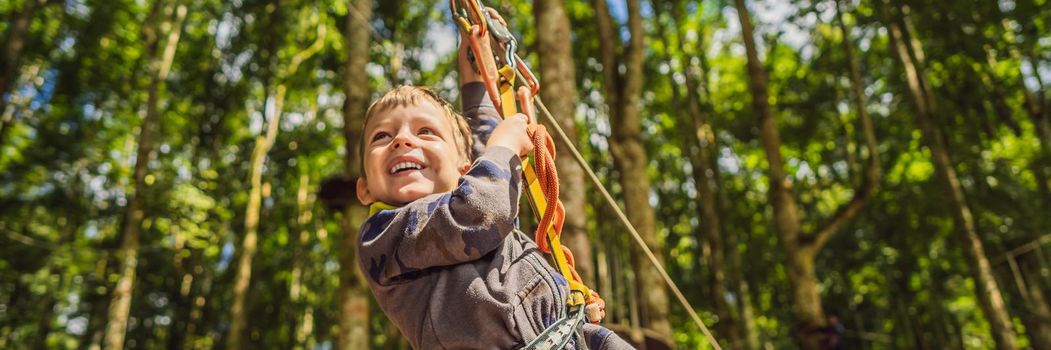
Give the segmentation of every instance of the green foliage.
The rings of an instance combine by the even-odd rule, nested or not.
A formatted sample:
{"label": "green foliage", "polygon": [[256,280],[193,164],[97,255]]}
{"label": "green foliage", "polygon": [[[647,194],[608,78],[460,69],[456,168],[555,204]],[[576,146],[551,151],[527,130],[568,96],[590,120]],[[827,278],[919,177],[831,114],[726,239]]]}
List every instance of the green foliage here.
{"label": "green foliage", "polygon": [[[1029,103],[1051,104],[1044,93],[1051,68],[1051,9],[1045,1],[979,2],[974,3],[866,0],[842,3],[850,39],[839,33],[833,1],[752,1],[758,36],[789,175],[806,230],[812,231],[855,194],[868,157],[852,98],[844,40],[854,45],[883,160],[881,190],[856,219],[842,227],[814,262],[825,310],[841,317],[847,348],[990,348],[994,344],[961,250],[932,157],[916,124],[903,69],[894,57],[880,6],[909,7],[912,36],[923,51],[943,135],[1018,331],[1032,344],[1027,311],[1037,307],[1021,295],[1006,252],[1049,233],[1051,139],[1041,133],[1049,114],[1033,115]],[[226,328],[236,254],[247,201],[249,155],[280,83],[288,86],[280,133],[267,159],[260,237],[248,304],[250,348],[331,347],[337,332],[341,215],[315,201],[321,182],[343,172],[343,26],[353,13],[343,1],[185,1],[188,12],[165,87],[159,91],[161,125],[146,181],[146,220],[126,346],[130,348],[219,347]],[[0,131],[0,348],[88,348],[105,325],[108,296],[118,276],[116,266],[137,138],[150,86],[144,37],[153,2],[102,0],[50,1],[31,18],[19,64],[13,69]],[[643,1],[646,36],[642,136],[650,162],[647,166],[667,268],[707,324],[721,326],[712,300],[723,296],[737,309],[749,302],[761,347],[793,348],[792,287],[774,228],[766,160],[751,103],[747,69],[735,12],[727,1]],[[444,1],[375,1],[369,75],[374,96],[398,84],[428,85],[454,101],[458,96],[455,45],[458,40]],[[685,94],[685,74],[698,74],[702,86],[697,96],[713,132],[716,193],[727,249],[741,257],[740,273],[727,279],[749,289],[715,297],[707,286],[715,268],[706,259],[711,252],[702,233],[690,151],[682,147],[696,133],[675,93]],[[571,27],[580,98],[577,140],[585,157],[616,197],[620,192],[607,141],[611,133],[603,98],[602,66],[591,1],[564,1]],[[627,251],[633,243],[590,184],[579,190],[588,193],[587,224],[598,262],[610,271],[604,295],[612,324],[631,323],[633,270]],[[487,1],[502,12],[521,42],[519,54],[534,64],[545,53],[536,51],[532,1]],[[705,348],[704,339],[679,305],[671,308],[679,348]],[[372,339],[377,348],[408,348],[394,328],[373,305]],[[287,62],[317,38],[319,26],[328,32],[323,49],[291,74]],[[13,18],[29,0],[0,2],[0,32],[7,43]],[[1046,260],[1027,281],[1048,292]],[[299,340],[295,331],[309,316],[314,330]],[[623,2],[613,1],[615,23],[624,26]],[[307,198],[298,199],[304,178]],[[1028,257],[1049,252],[1041,246]]]}

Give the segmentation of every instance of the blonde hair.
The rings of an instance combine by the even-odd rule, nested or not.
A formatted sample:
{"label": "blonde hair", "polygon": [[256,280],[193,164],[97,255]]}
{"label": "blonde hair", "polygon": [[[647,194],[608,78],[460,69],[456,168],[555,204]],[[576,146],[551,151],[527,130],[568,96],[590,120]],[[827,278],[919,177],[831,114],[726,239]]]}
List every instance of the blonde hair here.
{"label": "blonde hair", "polygon": [[425,87],[404,85],[392,89],[371,104],[366,113],[364,122],[362,124],[362,135],[359,146],[359,152],[362,177],[365,177],[365,158],[366,140],[368,136],[364,133],[372,117],[381,112],[387,111],[393,108],[413,106],[425,101],[431,101],[437,105],[452,127],[454,141],[462,159],[470,161],[472,145],[471,130],[465,118],[454,110],[450,103],[443,99],[433,91]]}

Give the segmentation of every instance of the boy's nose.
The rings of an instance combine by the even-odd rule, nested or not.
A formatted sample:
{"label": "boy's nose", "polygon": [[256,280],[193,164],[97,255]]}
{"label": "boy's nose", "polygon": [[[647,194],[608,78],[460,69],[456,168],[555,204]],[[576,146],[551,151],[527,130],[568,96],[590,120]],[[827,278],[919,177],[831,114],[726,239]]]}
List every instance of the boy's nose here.
{"label": "boy's nose", "polygon": [[398,135],[395,139],[393,143],[393,144],[394,149],[397,149],[404,145],[404,146],[409,147],[414,147],[414,143],[412,142],[411,138],[408,137],[403,135]]}

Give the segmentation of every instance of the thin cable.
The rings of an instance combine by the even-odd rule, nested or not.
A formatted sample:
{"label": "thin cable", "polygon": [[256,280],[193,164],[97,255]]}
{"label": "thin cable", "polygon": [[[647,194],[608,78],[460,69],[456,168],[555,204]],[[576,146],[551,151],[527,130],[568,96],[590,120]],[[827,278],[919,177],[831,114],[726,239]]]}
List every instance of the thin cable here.
{"label": "thin cable", "polygon": [[389,39],[382,36],[372,25],[369,19],[364,16],[353,4],[348,4],[348,8],[351,13],[359,20],[363,22],[370,32],[374,38],[381,42],[385,40],[390,41],[394,41]]}
{"label": "thin cable", "polygon": [[636,229],[617,204],[579,152],[574,146],[567,134],[565,133],[546,107],[538,94],[534,100],[544,115],[551,123],[578,163],[590,177],[614,212],[628,229],[632,236],[658,271],[684,308],[685,308],[695,324],[702,332],[715,350],[723,350],[709,330],[701,320],[694,309],[690,304],[647,245]]}

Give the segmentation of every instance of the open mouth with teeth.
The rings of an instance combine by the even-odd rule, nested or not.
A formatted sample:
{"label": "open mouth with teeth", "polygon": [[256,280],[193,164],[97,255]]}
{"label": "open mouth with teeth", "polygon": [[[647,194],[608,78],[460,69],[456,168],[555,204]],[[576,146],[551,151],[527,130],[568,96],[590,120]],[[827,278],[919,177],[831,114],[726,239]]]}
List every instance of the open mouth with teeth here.
{"label": "open mouth with teeth", "polygon": [[400,162],[392,166],[389,171],[389,174],[395,174],[406,173],[410,171],[417,170],[421,170],[425,167],[422,165],[414,162],[408,161],[403,161],[405,162]]}

